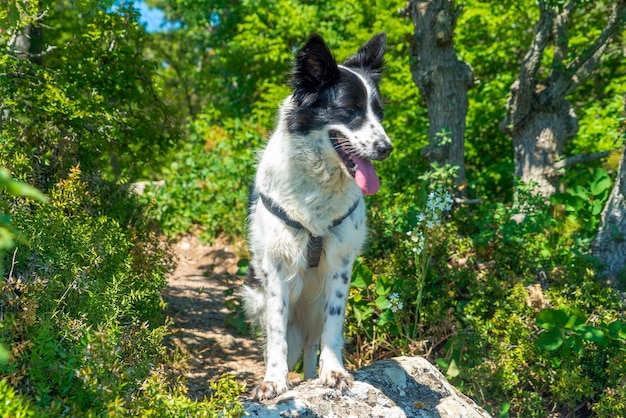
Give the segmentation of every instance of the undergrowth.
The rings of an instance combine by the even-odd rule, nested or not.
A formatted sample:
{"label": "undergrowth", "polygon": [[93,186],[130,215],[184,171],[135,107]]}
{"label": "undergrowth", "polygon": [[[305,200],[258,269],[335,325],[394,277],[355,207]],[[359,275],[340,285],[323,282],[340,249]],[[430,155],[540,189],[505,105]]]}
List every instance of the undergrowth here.
{"label": "undergrowth", "polygon": [[213,384],[214,394],[208,401],[196,402],[186,397],[185,380],[179,377],[180,355],[167,349],[163,342],[170,329],[164,315],[165,304],[161,298],[166,276],[173,267],[171,254],[158,233],[157,225],[146,216],[144,207],[125,187],[82,175],[78,168],[74,168],[67,177],[48,190],[49,203],[37,203],[21,198],[4,195],[2,212],[9,214],[12,228],[17,232],[16,248],[4,256],[5,271],[0,292],[0,345],[8,350],[10,357],[0,364],[0,416],[200,416],[239,416],[243,412],[237,399],[243,388],[230,377],[224,376]]}
{"label": "undergrowth", "polygon": [[257,124],[250,120],[228,119],[218,126],[200,117],[190,125],[190,139],[175,152],[168,167],[164,168],[161,176],[165,184],[159,187],[147,187],[144,199],[151,202],[153,209],[149,215],[158,220],[167,235],[176,236],[199,226],[200,238],[207,242],[222,234],[234,239],[245,235],[245,218],[247,214],[248,195],[256,160],[255,154],[267,133]]}
{"label": "undergrowth", "polygon": [[[425,355],[438,365],[455,386],[475,399],[495,416],[545,417],[549,416],[626,416],[626,322],[624,295],[596,280],[594,273],[597,267],[587,254],[589,239],[598,223],[587,217],[600,214],[594,208],[606,199],[604,175],[595,173],[589,185],[582,184],[561,195],[551,205],[532,195],[528,186],[518,185],[519,203],[513,206],[496,203],[485,203],[470,207],[456,206],[450,215],[445,211],[426,227],[435,207],[444,208],[445,199],[425,192],[379,196],[370,211],[371,243],[367,252],[355,265],[347,319],[349,359],[356,367],[392,355]],[[583,202],[579,198],[584,190],[590,190],[597,199]]]}

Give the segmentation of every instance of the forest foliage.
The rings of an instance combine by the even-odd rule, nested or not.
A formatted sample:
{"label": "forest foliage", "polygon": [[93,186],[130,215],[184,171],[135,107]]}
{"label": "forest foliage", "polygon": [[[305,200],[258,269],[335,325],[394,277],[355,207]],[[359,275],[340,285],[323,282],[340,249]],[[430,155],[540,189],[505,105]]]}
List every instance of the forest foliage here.
{"label": "forest foliage", "polygon": [[[609,158],[572,167],[562,173],[561,189],[549,203],[533,195],[527,185],[514,183],[513,145],[500,126],[506,115],[507,96],[531,40],[539,12],[535,1],[464,1],[453,39],[458,56],[473,68],[475,83],[470,90],[466,137],[467,196],[479,203],[454,206],[446,196],[451,182],[450,167],[430,167],[421,152],[428,142],[428,116],[410,71],[411,21],[400,15],[404,0],[293,1],[151,0],[146,3],[162,9],[171,25],[161,31],[147,33],[129,2],[87,0],[34,2],[13,0],[0,5],[0,163],[9,171],[0,173],[0,251],[4,251],[0,323],[0,416],[97,415],[211,416],[217,409],[238,415],[235,400],[242,388],[225,377],[213,386],[217,395],[206,403],[188,401],[177,370],[185,364],[179,353],[168,352],[162,344],[168,329],[160,293],[173,264],[159,234],[171,237],[194,231],[208,241],[223,233],[232,238],[244,237],[247,194],[259,149],[274,126],[277,106],[286,95],[293,53],[312,32],[321,33],[338,59],[344,59],[375,32],[387,31],[386,69],[380,86],[385,102],[385,127],[396,148],[388,160],[376,165],[384,186],[376,196],[367,197],[370,237],[367,249],[355,266],[346,326],[348,363],[354,368],[391,355],[424,355],[437,364],[453,383],[496,416],[626,416],[626,338],[625,295],[596,278],[599,266],[588,253],[610,190],[625,137],[623,98],[626,75],[624,31],[614,39],[591,78],[568,96],[579,118],[579,131],[563,155],[615,150]],[[572,55],[583,48],[601,32],[609,2],[581,2],[569,33]],[[145,179],[166,181],[140,199],[128,191],[128,182]],[[27,183],[49,197],[47,202],[14,195]],[[231,322],[247,333],[234,300]],[[29,50],[20,50],[18,40],[30,28]],[[525,217],[521,224],[513,220],[521,211]],[[514,186],[519,204],[512,204]]]}

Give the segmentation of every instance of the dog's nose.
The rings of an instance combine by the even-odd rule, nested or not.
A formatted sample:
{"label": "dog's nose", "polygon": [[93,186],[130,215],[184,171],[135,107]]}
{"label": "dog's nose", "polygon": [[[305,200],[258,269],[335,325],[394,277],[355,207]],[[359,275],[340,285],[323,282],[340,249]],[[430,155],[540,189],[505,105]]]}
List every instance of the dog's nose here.
{"label": "dog's nose", "polygon": [[389,142],[381,140],[374,142],[374,146],[376,153],[377,160],[383,160],[387,158],[393,150],[393,146]]}

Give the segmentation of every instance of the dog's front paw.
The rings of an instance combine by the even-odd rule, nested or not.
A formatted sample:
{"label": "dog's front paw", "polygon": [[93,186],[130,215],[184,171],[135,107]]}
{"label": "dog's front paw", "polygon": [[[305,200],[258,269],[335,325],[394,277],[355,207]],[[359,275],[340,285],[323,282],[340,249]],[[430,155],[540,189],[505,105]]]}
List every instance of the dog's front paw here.
{"label": "dog's front paw", "polygon": [[323,372],[320,376],[320,380],[324,385],[342,390],[346,389],[352,386],[354,380],[353,376],[348,373],[345,370],[342,369],[338,370],[331,370],[327,372]]}
{"label": "dog's front paw", "polygon": [[281,382],[263,381],[260,385],[255,388],[252,395],[255,400],[262,401],[271,399],[285,392],[289,389],[289,382]]}

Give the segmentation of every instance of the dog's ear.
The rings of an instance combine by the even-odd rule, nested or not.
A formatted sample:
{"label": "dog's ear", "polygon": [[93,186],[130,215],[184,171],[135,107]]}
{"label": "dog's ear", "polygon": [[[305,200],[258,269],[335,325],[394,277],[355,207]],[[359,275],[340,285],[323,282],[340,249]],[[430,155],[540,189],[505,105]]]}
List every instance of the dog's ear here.
{"label": "dog's ear", "polygon": [[339,77],[339,70],[337,64],[328,47],[321,36],[317,34],[313,34],[304,45],[296,54],[295,65],[295,69],[292,80],[292,85],[294,89],[294,97],[299,105],[312,98],[316,94],[320,92],[323,88],[338,81]]}
{"label": "dog's ear", "polygon": [[357,53],[349,58],[343,63],[346,67],[361,68],[367,70],[375,82],[379,82],[382,70],[384,66],[384,58],[383,58],[386,46],[386,33],[382,32],[374,36],[364,45],[359,49]]}

